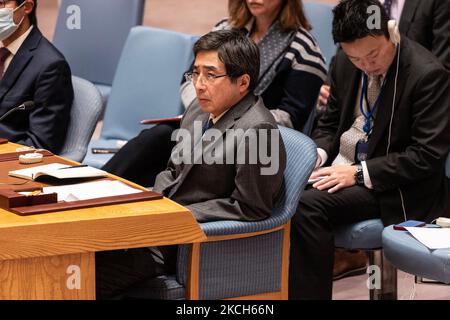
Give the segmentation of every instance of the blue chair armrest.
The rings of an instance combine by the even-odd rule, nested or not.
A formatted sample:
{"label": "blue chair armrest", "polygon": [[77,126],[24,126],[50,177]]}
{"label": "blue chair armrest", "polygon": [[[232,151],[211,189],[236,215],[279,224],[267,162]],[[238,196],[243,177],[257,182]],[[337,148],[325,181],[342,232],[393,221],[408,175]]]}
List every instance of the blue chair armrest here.
{"label": "blue chair armrest", "polygon": [[199,224],[204,233],[208,236],[216,236],[238,234],[257,232],[268,230],[275,228],[285,223],[290,219],[286,217],[285,218],[281,217],[273,217],[260,221],[255,222],[233,221],[220,221],[210,222]]}
{"label": "blue chair armrest", "polygon": [[279,127],[280,132],[286,149],[287,161],[283,184],[278,200],[272,212],[272,216],[264,220],[254,222],[232,221],[219,221],[202,223],[201,228],[207,236],[214,236],[258,232],[275,228],[288,222],[295,212],[308,179],[316,163],[317,152],[315,143],[307,136],[295,130],[284,127]]}

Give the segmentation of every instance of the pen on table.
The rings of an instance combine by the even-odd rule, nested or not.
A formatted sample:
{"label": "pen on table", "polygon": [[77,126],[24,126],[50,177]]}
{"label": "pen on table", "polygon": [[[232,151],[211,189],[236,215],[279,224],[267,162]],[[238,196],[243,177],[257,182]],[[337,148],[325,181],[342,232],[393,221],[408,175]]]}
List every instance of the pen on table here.
{"label": "pen on table", "polygon": [[93,154],[113,154],[117,153],[120,149],[118,148],[93,148],[91,149]]}
{"label": "pen on table", "polygon": [[36,190],[30,193],[29,196],[34,196],[38,195],[42,193],[42,190],[38,190],[40,189]]}
{"label": "pen on table", "polygon": [[88,167],[88,165],[74,165],[76,166],[71,166],[58,169],[58,170],[67,169],[77,168],[84,167]]}

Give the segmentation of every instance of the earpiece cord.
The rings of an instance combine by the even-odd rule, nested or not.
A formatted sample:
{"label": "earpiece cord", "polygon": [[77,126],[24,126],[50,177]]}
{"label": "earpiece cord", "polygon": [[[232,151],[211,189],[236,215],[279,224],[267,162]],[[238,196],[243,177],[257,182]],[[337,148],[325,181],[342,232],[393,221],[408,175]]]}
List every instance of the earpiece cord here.
{"label": "earpiece cord", "polygon": [[391,115],[389,127],[388,138],[388,143],[386,153],[386,155],[388,155],[390,147],[391,141],[391,137],[392,125],[395,108],[395,103],[397,88],[397,84],[399,69],[400,50],[400,46],[401,45],[397,44],[397,58],[396,73],[394,83],[394,92],[392,104]]}
{"label": "earpiece cord", "polygon": [[[400,44],[397,44],[397,58],[396,73],[394,83],[394,92],[391,111],[391,115],[389,127],[388,138],[388,143],[386,152],[386,156],[388,156],[391,142],[391,136],[393,119],[395,108],[395,104],[397,89],[397,83],[398,79],[399,67],[400,52],[401,48],[400,49]],[[400,188],[398,188],[399,193],[404,217],[404,220],[407,221],[407,218],[403,194]]]}

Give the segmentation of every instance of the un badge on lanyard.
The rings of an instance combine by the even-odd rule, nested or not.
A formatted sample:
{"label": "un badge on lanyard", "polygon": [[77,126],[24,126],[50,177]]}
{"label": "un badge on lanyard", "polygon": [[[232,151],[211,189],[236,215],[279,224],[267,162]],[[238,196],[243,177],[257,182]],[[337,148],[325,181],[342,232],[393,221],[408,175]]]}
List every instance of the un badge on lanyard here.
{"label": "un badge on lanyard", "polygon": [[355,156],[355,163],[358,164],[367,159],[368,149],[368,140],[364,138],[359,140],[356,145]]}
{"label": "un badge on lanyard", "polygon": [[[365,73],[363,76],[363,81],[361,91],[359,107],[361,113],[364,117],[365,123],[362,128],[365,134],[365,138],[359,140],[356,145],[355,152],[355,163],[358,164],[367,159],[368,149],[368,138],[372,131],[372,125],[371,121],[374,119],[374,115],[378,106],[382,92],[381,90],[384,86],[386,78],[383,80],[383,84],[381,86],[380,92],[377,97],[372,107],[370,105],[367,92],[368,90],[368,78]],[[365,99],[367,110],[364,110],[363,105],[363,98]]]}

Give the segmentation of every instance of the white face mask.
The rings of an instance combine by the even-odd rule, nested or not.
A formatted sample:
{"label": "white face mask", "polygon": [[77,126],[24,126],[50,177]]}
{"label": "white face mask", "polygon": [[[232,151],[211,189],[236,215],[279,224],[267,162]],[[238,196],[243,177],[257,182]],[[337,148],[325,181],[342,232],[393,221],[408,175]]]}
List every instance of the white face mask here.
{"label": "white face mask", "polygon": [[0,41],[2,41],[6,39],[14,33],[20,25],[24,19],[25,15],[22,19],[19,23],[20,24],[15,24],[13,17],[14,16],[14,12],[20,8],[26,3],[24,1],[21,5],[14,9],[8,8],[4,8],[0,9]]}

